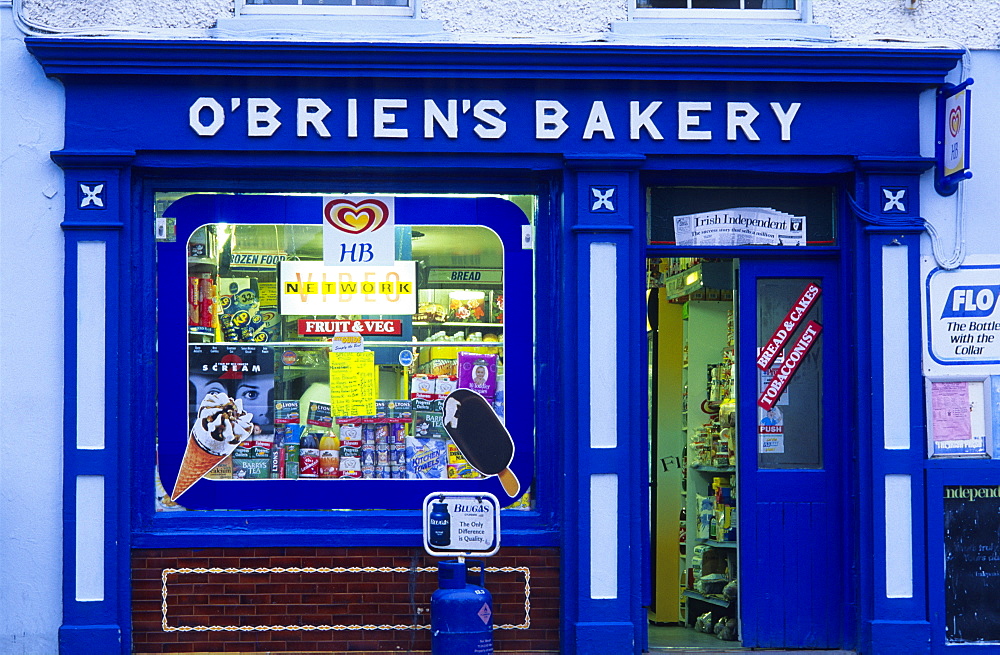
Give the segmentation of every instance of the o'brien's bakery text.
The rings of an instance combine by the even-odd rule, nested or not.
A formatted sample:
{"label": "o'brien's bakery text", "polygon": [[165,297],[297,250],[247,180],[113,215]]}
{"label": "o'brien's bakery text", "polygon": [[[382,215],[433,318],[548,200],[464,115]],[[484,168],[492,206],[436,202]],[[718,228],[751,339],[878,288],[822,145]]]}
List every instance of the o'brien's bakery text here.
{"label": "o'brien's bakery text", "polygon": [[[373,138],[388,139],[455,139],[470,132],[483,141],[501,139],[507,134],[509,120],[524,123],[526,118],[533,121],[535,140],[557,140],[566,134],[587,141],[597,138],[609,141],[619,139],[639,140],[644,137],[659,141],[674,132],[678,141],[711,141],[715,139],[761,141],[757,129],[766,123],[780,135],[780,141],[791,141],[793,123],[801,107],[800,102],[782,103],[679,101],[669,106],[663,101],[629,101],[627,116],[623,109],[610,112],[603,100],[593,100],[587,108],[571,110],[558,100],[534,100],[533,117],[511,116],[505,103],[497,99],[410,100],[401,98],[376,98],[365,102],[353,97],[329,104],[321,98],[297,98],[294,106],[282,106],[269,97],[237,98],[199,97],[189,106],[188,125],[198,136],[215,137],[233,117],[249,137],[271,137],[281,130],[294,129],[297,137],[331,138],[334,133],[356,139],[363,124]],[[702,121],[717,116],[723,117],[725,129],[708,129]]]}

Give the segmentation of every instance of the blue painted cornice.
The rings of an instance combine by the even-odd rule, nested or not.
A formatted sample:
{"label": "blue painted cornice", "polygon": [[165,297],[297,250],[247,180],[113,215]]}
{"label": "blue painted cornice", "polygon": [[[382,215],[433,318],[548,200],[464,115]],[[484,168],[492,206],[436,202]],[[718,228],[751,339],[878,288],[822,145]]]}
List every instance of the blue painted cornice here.
{"label": "blue painted cornice", "polygon": [[784,46],[766,47],[593,44],[546,44],[362,43],[193,40],[127,40],[61,37],[30,37],[25,39],[28,50],[39,60],[48,76],[67,80],[77,76],[151,76],[192,75],[213,76],[345,78],[408,78],[445,77],[467,79],[561,79],[585,81],[650,81],[654,80],[905,84],[927,86],[938,85],[961,58],[962,50],[938,48]]}

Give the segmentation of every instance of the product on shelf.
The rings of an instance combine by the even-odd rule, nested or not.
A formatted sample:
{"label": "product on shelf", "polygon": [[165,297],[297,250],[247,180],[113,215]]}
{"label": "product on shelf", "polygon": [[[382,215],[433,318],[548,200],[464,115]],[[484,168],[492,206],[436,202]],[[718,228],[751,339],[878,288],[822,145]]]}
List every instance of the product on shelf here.
{"label": "product on shelf", "polygon": [[236,448],[232,455],[232,478],[237,479],[266,479],[270,478],[271,460],[270,453],[273,443],[273,438],[269,435],[260,435],[260,438],[251,438],[244,441]]}
{"label": "product on shelf", "polygon": [[444,439],[432,438],[408,437],[406,441],[406,476],[410,479],[445,479],[448,460],[447,451],[447,443]]}
{"label": "product on shelf", "polygon": [[444,322],[447,316],[447,311],[445,307],[439,304],[423,302],[418,304],[417,312],[413,317],[415,321],[426,322]]}
{"label": "product on shelf", "polygon": [[484,354],[465,352],[458,352],[458,387],[475,391],[488,400],[492,402],[496,394],[497,386],[497,356],[492,354]]}

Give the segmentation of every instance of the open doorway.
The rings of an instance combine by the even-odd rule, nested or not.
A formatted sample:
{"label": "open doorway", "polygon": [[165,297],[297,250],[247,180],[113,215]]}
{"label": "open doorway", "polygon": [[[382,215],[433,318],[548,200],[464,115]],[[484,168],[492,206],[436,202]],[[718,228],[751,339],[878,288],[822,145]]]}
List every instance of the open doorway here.
{"label": "open doorway", "polygon": [[737,508],[739,495],[736,387],[737,259],[651,258],[648,262],[650,437],[651,566],[652,602],[649,614],[649,651],[681,648],[740,649]]}

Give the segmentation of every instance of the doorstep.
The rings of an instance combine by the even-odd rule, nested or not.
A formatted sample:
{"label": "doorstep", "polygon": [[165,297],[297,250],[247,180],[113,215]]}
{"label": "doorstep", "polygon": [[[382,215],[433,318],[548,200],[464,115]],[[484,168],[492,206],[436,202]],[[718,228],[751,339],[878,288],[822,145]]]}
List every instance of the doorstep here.
{"label": "doorstep", "polygon": [[757,655],[770,655],[789,654],[804,655],[810,653],[820,653],[824,655],[857,655],[856,651],[840,650],[811,650],[797,649],[793,650],[773,649],[735,648],[721,650],[706,648],[676,647],[651,647],[646,653],[669,653],[673,655],[738,655],[742,653]]}

